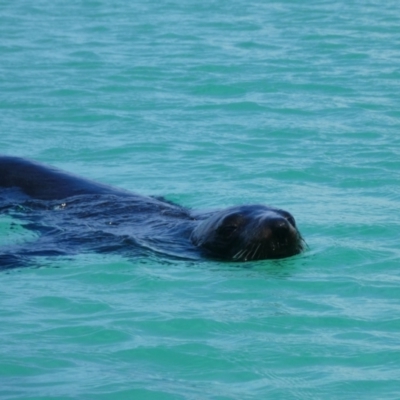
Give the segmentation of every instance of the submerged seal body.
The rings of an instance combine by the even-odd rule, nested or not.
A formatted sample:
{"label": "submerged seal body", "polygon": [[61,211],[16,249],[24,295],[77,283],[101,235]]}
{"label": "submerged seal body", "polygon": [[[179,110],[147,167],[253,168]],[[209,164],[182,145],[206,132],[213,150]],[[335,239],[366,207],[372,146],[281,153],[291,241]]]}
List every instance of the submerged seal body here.
{"label": "submerged seal body", "polygon": [[303,250],[303,241],[292,215],[286,211],[262,205],[244,205],[206,213],[195,212],[160,198],[147,197],[84,179],[38,163],[17,157],[0,156],[0,213],[8,214],[21,221],[24,227],[40,233],[38,241],[25,243],[6,249],[0,249],[0,269],[6,259],[25,259],[32,256],[57,254],[70,255],[84,251],[105,252],[117,252],[129,256],[150,252],[191,259],[207,258],[231,261],[244,261],[290,257]]}

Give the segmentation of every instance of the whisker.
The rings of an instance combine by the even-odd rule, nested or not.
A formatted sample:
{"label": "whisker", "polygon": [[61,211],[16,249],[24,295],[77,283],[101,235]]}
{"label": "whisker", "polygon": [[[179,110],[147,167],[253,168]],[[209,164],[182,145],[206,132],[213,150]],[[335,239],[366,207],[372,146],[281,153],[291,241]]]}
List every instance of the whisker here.
{"label": "whisker", "polygon": [[247,249],[245,256],[245,261],[253,259],[251,257],[251,254],[254,248],[254,245],[251,245],[249,249]]}
{"label": "whisker", "polygon": [[255,259],[259,249],[260,249],[261,243],[259,243],[253,253],[252,258],[253,259]]}
{"label": "whisker", "polygon": [[249,256],[252,250],[252,247],[244,253],[244,257],[243,259],[244,261],[248,261],[249,260]]}
{"label": "whisker", "polygon": [[242,249],[238,251],[232,258],[235,260],[239,259],[243,254],[245,251],[245,249]]}

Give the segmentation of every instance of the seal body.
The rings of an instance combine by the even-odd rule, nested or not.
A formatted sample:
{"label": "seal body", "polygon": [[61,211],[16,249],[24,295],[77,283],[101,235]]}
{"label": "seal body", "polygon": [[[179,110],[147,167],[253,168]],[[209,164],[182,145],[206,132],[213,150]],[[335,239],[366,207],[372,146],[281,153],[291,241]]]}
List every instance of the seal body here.
{"label": "seal body", "polygon": [[62,199],[76,195],[89,194],[116,194],[120,196],[127,196],[132,194],[123,190],[110,187],[106,185],[77,177],[49,166],[45,166],[35,162],[21,158],[6,156],[0,156],[0,187],[7,188],[19,188],[22,192],[31,197],[36,199],[47,200]]}
{"label": "seal body", "polygon": [[129,257],[138,255],[158,253],[162,255],[188,259],[210,258],[231,261],[244,261],[287,257],[300,253],[303,248],[303,242],[292,215],[286,211],[262,205],[244,205],[206,213],[196,212],[163,199],[143,196],[72,175],[54,168],[21,158],[0,155],[0,213],[8,214],[20,221],[23,226],[39,233],[38,241],[20,244],[11,248],[0,249],[0,268],[7,266],[6,260],[10,260],[10,266],[14,266],[16,260],[24,260],[41,255],[70,255],[84,251],[95,252],[117,252]]}

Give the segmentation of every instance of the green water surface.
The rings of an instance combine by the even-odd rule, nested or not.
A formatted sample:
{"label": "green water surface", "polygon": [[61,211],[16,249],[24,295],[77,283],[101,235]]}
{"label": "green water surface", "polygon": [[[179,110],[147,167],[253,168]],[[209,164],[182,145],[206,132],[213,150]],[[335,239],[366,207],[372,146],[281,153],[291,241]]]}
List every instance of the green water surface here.
{"label": "green water surface", "polygon": [[[241,263],[169,261],[157,254],[130,260],[118,255],[79,254],[75,256],[36,259],[37,268],[24,268],[0,273],[0,399],[149,399],[154,400],[197,399],[400,399],[400,236],[399,232],[400,170],[400,3],[396,1],[202,1],[38,1],[32,2],[0,2],[0,153],[32,158],[77,174],[143,194],[158,195],[195,209],[219,208],[237,204],[263,203],[291,210],[309,247],[305,253],[287,260]],[[0,248],[36,239],[20,222],[0,213]]]}

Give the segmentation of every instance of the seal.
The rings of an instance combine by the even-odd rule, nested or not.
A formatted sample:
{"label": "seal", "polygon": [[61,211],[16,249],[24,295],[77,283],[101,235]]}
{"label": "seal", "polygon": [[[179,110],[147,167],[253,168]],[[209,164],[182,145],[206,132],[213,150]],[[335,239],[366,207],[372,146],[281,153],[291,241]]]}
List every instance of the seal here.
{"label": "seal", "polygon": [[55,168],[18,157],[0,156],[0,213],[10,215],[22,224],[25,228],[39,233],[38,239],[0,250],[0,261],[10,260],[10,266],[20,265],[34,256],[69,255],[85,252],[111,253],[115,252],[129,257],[155,253],[165,256],[199,260],[203,258],[230,261],[245,261],[283,258],[298,254],[304,249],[304,243],[293,216],[288,212],[278,208],[262,205],[243,205],[210,212],[201,212],[189,209],[161,198],[147,197],[75,176]]}

